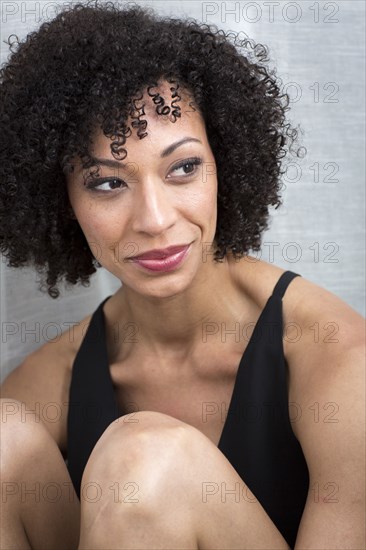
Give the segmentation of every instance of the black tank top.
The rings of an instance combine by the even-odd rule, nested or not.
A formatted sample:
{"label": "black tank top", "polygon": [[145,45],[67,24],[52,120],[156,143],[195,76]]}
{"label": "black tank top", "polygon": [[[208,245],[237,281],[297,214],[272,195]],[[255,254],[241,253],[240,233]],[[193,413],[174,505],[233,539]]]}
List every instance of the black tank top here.
{"label": "black tank top", "polygon": [[[218,448],[224,454],[251,491],[242,497],[250,500],[256,497],[292,549],[295,544],[296,536],[309,489],[309,473],[302,449],[292,430],[288,409],[287,373],[288,367],[284,356],[283,341],[282,298],[288,285],[299,274],[286,270],[280,277],[255,326],[238,367],[232,395]],[[87,331],[74,361],[69,396],[67,465],[76,493],[80,499],[80,487],[83,471],[95,444],[109,424],[125,413],[119,410],[110,373],[105,334],[103,306],[110,296],[101,303],[92,316]]]}

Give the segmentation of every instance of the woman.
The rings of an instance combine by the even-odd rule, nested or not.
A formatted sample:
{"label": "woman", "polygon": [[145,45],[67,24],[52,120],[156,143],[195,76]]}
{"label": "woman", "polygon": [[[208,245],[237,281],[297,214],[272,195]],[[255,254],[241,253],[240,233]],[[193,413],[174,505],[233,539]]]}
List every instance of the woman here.
{"label": "woman", "polygon": [[[57,343],[45,343],[10,374],[2,386],[2,548],[211,548],[361,548],[365,543],[362,520],[364,504],[363,406],[363,318],[339,298],[295,273],[256,259],[247,252],[260,249],[261,234],[268,225],[268,205],[279,205],[281,161],[296,140],[297,133],[285,122],[286,96],[281,96],[274,74],[266,68],[266,50],[246,40],[247,56],[240,54],[226,36],[191,21],[160,19],[139,6],[123,10],[95,4],[73,6],[29,36],[2,70],[1,249],[13,267],[31,263],[44,272],[49,294],[57,299],[59,280],[85,284],[100,265],[118,277],[123,284],[113,296],[106,298],[92,314],[65,332]],[[332,338],[316,340],[312,326],[331,322],[339,328]]]}

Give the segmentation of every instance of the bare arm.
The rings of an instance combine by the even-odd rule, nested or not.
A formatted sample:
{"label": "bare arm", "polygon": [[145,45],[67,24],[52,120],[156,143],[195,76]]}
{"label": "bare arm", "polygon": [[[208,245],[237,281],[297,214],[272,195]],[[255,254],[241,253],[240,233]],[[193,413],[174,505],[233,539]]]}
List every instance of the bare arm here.
{"label": "bare arm", "polygon": [[[21,418],[25,420],[31,416],[38,422],[43,422],[52,437],[60,448],[61,452],[65,455],[67,446],[67,427],[68,393],[71,374],[66,349],[52,343],[48,343],[31,354],[17,367],[8,375],[1,386],[1,397],[9,400],[2,403],[2,413],[4,417],[14,414],[21,408]],[[11,399],[16,400],[16,403],[11,403]]]}
{"label": "bare arm", "polygon": [[[295,317],[302,329],[301,338],[289,353],[289,362],[292,379],[290,401],[301,406],[301,418],[292,425],[303,450],[310,474],[309,492],[299,528],[295,549],[360,550],[366,547],[365,516],[365,326],[363,318],[338,298],[318,287],[298,308]],[[314,323],[324,331],[318,339],[314,337]],[[335,326],[338,332],[333,332]]]}

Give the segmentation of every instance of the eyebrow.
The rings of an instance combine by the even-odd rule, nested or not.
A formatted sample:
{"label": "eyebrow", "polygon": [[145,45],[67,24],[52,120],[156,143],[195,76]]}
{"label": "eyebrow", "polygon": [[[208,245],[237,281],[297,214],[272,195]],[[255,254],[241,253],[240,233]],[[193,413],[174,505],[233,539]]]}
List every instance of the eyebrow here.
{"label": "eyebrow", "polygon": [[[186,137],[170,145],[161,152],[160,157],[164,158],[168,156],[174,152],[177,148],[185,143],[191,142],[195,142],[202,143],[199,139],[191,137]],[[98,158],[91,155],[91,159],[96,163],[112,168],[124,168],[128,165],[120,161],[110,159],[102,158]]]}

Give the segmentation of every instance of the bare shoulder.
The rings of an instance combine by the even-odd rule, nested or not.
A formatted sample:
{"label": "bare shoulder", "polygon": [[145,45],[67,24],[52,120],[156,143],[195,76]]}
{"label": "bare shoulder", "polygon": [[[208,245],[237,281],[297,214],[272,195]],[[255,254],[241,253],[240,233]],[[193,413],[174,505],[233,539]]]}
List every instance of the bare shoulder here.
{"label": "bare shoulder", "polygon": [[[306,348],[307,353],[317,354],[326,351],[337,354],[354,346],[365,345],[365,319],[344,301],[333,293],[307,279],[301,275],[291,280],[285,292],[283,299],[284,347],[286,359],[299,361],[301,357],[304,357],[303,365],[308,364],[303,352]],[[253,300],[262,310],[280,277],[286,270],[272,264],[248,256],[248,260],[245,265],[241,262],[233,266],[232,273],[243,292]]]}
{"label": "bare shoulder", "polygon": [[45,424],[50,434],[55,440],[61,450],[65,455],[67,447],[67,421],[69,394],[73,362],[91,319],[91,314],[63,332],[58,340],[47,342],[31,353],[6,377],[1,387],[1,397],[19,401],[22,405],[22,414],[26,420],[27,415],[32,415]]}
{"label": "bare shoulder", "polygon": [[342,369],[347,357],[364,352],[365,348],[365,319],[342,299],[328,290],[302,277],[296,277],[289,286],[283,299],[284,343],[284,349],[285,357],[289,367],[290,381],[290,395],[295,401],[300,400],[310,391],[315,384],[325,383],[334,378],[337,369]]}
{"label": "bare shoulder", "polygon": [[[336,370],[344,369],[348,357],[365,354],[365,319],[343,300],[325,288],[310,281],[299,273],[300,277],[296,277],[289,283],[282,300],[282,307],[284,331],[283,338],[284,355],[289,368],[289,402],[301,403],[312,395],[313,387],[322,383],[327,384],[334,378]],[[275,265],[249,258],[249,262],[244,265],[239,263],[233,267],[234,277],[244,292],[262,309],[281,275],[285,270]],[[358,370],[362,372],[362,366],[358,360]]]}
{"label": "bare shoulder", "polygon": [[[365,350],[365,319],[342,299],[325,288],[312,282],[304,277],[299,272],[300,277],[295,277],[289,284],[282,299],[282,307],[284,331],[283,336],[284,354],[289,367],[291,397],[300,398],[315,381],[332,376],[341,358],[345,358],[351,353],[359,353]],[[248,271],[246,289],[257,302],[263,308],[277,281],[285,270],[274,265],[261,261],[259,265]]]}

